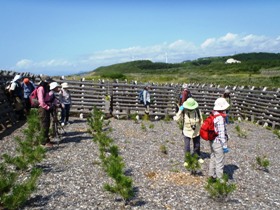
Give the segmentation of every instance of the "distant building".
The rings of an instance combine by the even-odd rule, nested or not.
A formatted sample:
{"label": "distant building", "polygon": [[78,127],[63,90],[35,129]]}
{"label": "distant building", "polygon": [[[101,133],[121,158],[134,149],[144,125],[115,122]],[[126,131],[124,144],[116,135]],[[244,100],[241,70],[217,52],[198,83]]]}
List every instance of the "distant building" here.
{"label": "distant building", "polygon": [[230,58],[226,60],[225,64],[239,63],[241,63],[241,61],[236,60],[232,58]]}

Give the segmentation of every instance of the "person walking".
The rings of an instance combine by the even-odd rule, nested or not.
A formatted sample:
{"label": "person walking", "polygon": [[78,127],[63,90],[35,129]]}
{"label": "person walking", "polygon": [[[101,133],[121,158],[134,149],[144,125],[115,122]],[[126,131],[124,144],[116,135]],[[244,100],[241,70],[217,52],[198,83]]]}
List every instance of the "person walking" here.
{"label": "person walking", "polygon": [[200,149],[200,128],[203,122],[202,114],[198,108],[198,103],[192,98],[188,98],[179,109],[179,110],[176,115],[173,119],[176,121],[178,121],[183,118],[183,125],[184,145],[184,150],[185,154],[187,153],[191,153],[191,149],[190,144],[192,138],[193,142],[193,154],[197,154],[200,158],[201,154]]}
{"label": "person walking", "polygon": [[221,97],[217,99],[216,99],[213,110],[212,112],[215,117],[214,120],[214,126],[215,130],[218,134],[218,135],[214,140],[210,141],[210,146],[211,152],[210,156],[209,173],[209,177],[211,177],[214,179],[218,178],[221,179],[223,175],[224,163],[225,153],[229,152],[229,150],[227,146],[227,142],[228,138],[225,120],[226,114],[225,115],[225,110],[229,107],[229,103],[227,102],[225,98]]}
{"label": "person walking", "polygon": [[59,98],[61,105],[62,103],[61,114],[61,125],[63,126],[68,124],[69,123],[69,119],[71,104],[72,104],[71,100],[71,96],[70,92],[68,88],[69,88],[68,83],[62,83],[61,86],[62,87],[59,93]]}

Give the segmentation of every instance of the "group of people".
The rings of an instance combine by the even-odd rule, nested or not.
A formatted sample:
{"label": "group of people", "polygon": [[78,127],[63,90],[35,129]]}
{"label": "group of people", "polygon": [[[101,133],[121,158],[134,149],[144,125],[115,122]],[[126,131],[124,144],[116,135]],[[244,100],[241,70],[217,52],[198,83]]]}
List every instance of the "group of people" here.
{"label": "group of people", "polygon": [[[229,150],[227,144],[228,138],[226,124],[230,123],[228,119],[230,104],[230,92],[227,88],[224,94],[220,97],[216,99],[214,105],[212,113],[215,116],[214,121],[214,127],[218,135],[214,140],[210,141],[210,150],[211,148],[209,171],[209,176],[214,179],[218,178],[221,179],[223,175],[224,161],[225,155]],[[190,145],[192,139],[193,141],[193,154],[197,154],[201,160],[200,141],[200,129],[203,123],[203,119],[201,111],[198,108],[199,104],[192,96],[188,88],[187,84],[182,85],[182,91],[181,96],[179,100],[178,107],[178,111],[174,119],[176,121],[182,120],[183,122],[184,149],[185,154],[191,152],[191,148]]]}
{"label": "group of people", "polygon": [[69,123],[69,119],[71,103],[71,95],[69,89],[68,83],[63,83],[60,85],[49,77],[45,76],[41,77],[40,83],[36,85],[28,78],[22,78],[21,75],[16,75],[9,85],[8,92],[10,100],[14,106],[15,110],[18,115],[19,119],[24,119],[29,112],[32,107],[31,106],[30,96],[33,91],[37,92],[38,103],[39,105],[38,110],[38,114],[40,121],[40,126],[42,130],[43,138],[41,143],[47,147],[52,147],[53,145],[51,141],[50,142],[49,132],[51,121],[51,117],[55,120],[57,120],[57,109],[60,108],[61,116],[59,123],[63,126]]}

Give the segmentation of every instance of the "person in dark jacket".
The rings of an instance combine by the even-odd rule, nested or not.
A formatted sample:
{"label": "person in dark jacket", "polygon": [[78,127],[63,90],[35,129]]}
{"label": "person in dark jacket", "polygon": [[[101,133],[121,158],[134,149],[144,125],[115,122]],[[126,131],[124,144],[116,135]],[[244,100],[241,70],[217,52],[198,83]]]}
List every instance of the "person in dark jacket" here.
{"label": "person in dark jacket", "polygon": [[32,93],[35,88],[35,86],[33,82],[28,79],[30,78],[24,78],[23,81],[22,86],[24,94],[23,93],[24,97],[25,108],[27,115],[30,111],[31,107],[31,105],[29,97],[31,93]]}

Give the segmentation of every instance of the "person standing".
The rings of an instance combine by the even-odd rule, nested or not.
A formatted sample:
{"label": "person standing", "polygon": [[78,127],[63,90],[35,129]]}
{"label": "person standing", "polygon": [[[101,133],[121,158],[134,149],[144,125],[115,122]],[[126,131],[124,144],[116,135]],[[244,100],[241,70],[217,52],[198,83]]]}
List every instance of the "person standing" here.
{"label": "person standing", "polygon": [[231,98],[230,91],[229,89],[225,89],[225,91],[223,95],[221,96],[224,98],[225,98],[229,105],[229,106],[226,110],[226,116],[225,120],[226,124],[227,124],[231,123],[229,121],[229,116],[231,104]]}
{"label": "person standing", "polygon": [[59,98],[61,105],[62,103],[61,114],[61,125],[63,126],[69,123],[69,119],[71,104],[71,96],[70,92],[68,88],[69,88],[68,83],[62,83],[61,86],[62,87],[59,93]]}
{"label": "person standing", "polygon": [[173,119],[176,121],[178,121],[183,118],[183,125],[184,145],[184,150],[185,154],[187,153],[191,153],[191,149],[190,146],[191,138],[193,141],[193,153],[198,155],[200,157],[201,153],[200,152],[200,128],[203,122],[202,114],[198,108],[198,103],[192,98],[188,98],[179,109],[179,110],[176,115]]}
{"label": "person standing", "polygon": [[150,95],[149,91],[150,87],[149,85],[146,85],[143,91],[143,101],[145,109],[145,114],[149,114],[150,102]]}
{"label": "person standing", "polygon": [[11,101],[14,107],[16,114],[17,115],[19,120],[23,120],[25,119],[24,112],[23,99],[24,101],[23,94],[23,89],[21,85],[22,77],[21,75],[15,75],[14,79],[12,81],[8,91],[11,98],[10,102]]}
{"label": "person standing", "polygon": [[40,124],[42,129],[43,139],[41,143],[43,145],[47,147],[52,147],[53,145],[50,140],[49,136],[50,120],[51,114],[53,110],[55,105],[58,104],[54,94],[51,90],[55,89],[58,85],[56,82],[52,82],[53,80],[49,77],[45,77],[47,78],[42,79],[37,90],[37,91],[39,106],[38,112],[40,120]]}
{"label": "person standing", "polygon": [[214,126],[215,130],[218,134],[218,135],[214,140],[210,141],[210,146],[211,152],[210,156],[209,173],[209,177],[211,177],[214,179],[218,178],[221,179],[223,175],[224,163],[225,153],[229,152],[227,145],[227,132],[225,120],[226,114],[224,113],[227,108],[229,107],[229,103],[227,102],[225,98],[221,97],[217,99],[216,99],[213,110],[212,112],[215,117],[214,120]]}
{"label": "person standing", "polygon": [[29,80],[29,78],[24,78],[23,81],[22,86],[24,94],[23,93],[24,97],[25,108],[27,115],[30,111],[31,107],[31,105],[29,97],[30,95],[36,87],[35,86],[32,81]]}
{"label": "person standing", "polygon": [[187,99],[192,97],[191,93],[190,92],[188,89],[188,85],[184,83],[182,86],[182,91],[180,95],[179,102],[179,106],[183,105],[183,104]]}

